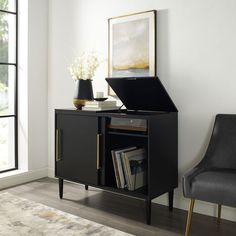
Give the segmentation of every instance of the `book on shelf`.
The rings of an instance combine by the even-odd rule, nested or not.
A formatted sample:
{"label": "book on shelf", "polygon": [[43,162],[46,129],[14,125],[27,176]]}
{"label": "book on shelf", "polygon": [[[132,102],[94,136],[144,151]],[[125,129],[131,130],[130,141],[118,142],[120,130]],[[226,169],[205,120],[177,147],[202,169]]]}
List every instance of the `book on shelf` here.
{"label": "book on shelf", "polygon": [[130,182],[127,169],[126,165],[125,160],[123,157],[124,153],[121,154],[121,159],[124,172],[124,173],[126,184],[127,189],[129,189],[130,183]]}
{"label": "book on shelf", "polygon": [[124,166],[125,174],[125,175],[127,179],[128,190],[133,191],[146,185],[146,157],[145,150],[143,149],[135,149],[135,150],[124,152],[122,154],[122,161]]}
{"label": "book on shelf", "polygon": [[121,157],[121,156],[123,152],[130,151],[136,149],[136,147],[132,147],[134,146],[120,149],[113,150],[111,151],[113,163],[114,170],[116,179],[117,187],[120,188],[125,188],[127,185],[124,170],[123,163]]}
{"label": "book on shelf", "polygon": [[95,111],[110,110],[117,110],[120,108],[115,106],[108,107],[110,106],[102,107],[96,107],[88,106],[84,106],[83,105],[82,110],[87,111]]}
{"label": "book on shelf", "polygon": [[120,180],[119,175],[117,163],[115,155],[115,151],[113,150],[111,150],[112,159],[114,170],[116,182],[117,188],[120,188],[121,184],[120,185]]}

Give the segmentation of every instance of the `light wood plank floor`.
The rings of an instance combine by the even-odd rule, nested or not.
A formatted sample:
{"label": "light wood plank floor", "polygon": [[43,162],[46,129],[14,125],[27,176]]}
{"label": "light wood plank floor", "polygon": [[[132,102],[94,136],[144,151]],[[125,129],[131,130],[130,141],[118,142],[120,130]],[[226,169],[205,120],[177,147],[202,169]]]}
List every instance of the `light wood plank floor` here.
{"label": "light wood plank floor", "polygon": [[[1,192],[8,192],[27,199],[32,200],[63,211],[118,229],[139,236],[168,236],[184,235],[184,231],[186,220],[187,212],[177,209],[170,213],[167,207],[156,204],[152,204],[152,226],[145,225],[145,209],[144,202],[138,200],[120,196],[89,187],[88,191],[85,190],[83,185],[81,185],[65,182],[64,187],[64,197],[61,201],[58,196],[58,185],[56,180],[47,178],[45,178],[22,185],[0,191]],[[236,236],[236,223],[224,220],[222,220],[221,225],[217,226],[215,218],[194,213],[191,231],[191,236],[202,236],[206,235],[223,236]]]}

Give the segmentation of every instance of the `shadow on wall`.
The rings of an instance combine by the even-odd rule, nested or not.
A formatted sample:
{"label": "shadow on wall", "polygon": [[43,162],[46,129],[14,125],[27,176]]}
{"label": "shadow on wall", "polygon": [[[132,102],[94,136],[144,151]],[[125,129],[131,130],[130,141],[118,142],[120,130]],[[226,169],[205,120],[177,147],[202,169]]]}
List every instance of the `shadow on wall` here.
{"label": "shadow on wall", "polygon": [[[170,65],[170,30],[169,9],[162,9],[157,11],[157,24],[156,22],[157,30],[157,40],[156,45],[157,67],[157,74],[160,79],[164,85],[166,87],[167,91],[171,93],[173,82],[171,82],[170,72],[171,70]],[[190,127],[195,126],[194,131],[192,128],[193,133],[191,138],[194,143],[194,137],[199,137],[199,134],[195,133],[198,132],[203,131],[203,123],[205,127],[204,135],[202,139],[199,143],[200,144],[197,153],[193,154],[194,156],[184,157],[188,160],[193,160],[189,162],[185,161],[178,173],[184,173],[188,170],[192,168],[202,159],[205,154],[211,135],[214,123],[215,115],[206,120],[206,114],[201,114],[193,119],[189,120],[191,117],[182,117],[187,115],[182,112],[179,116],[179,137],[184,137],[183,131],[184,130],[180,130],[181,126]],[[186,97],[192,95],[187,93],[189,91],[183,91],[181,87],[178,86],[172,89],[174,90],[181,88],[177,93],[181,94],[186,93]],[[180,141],[178,145],[183,147],[178,150],[185,148],[187,144]],[[181,110],[181,104],[176,106]],[[180,182],[183,176],[179,176]],[[179,155],[179,161],[181,158]],[[177,75],[175,75],[177,80]]]}
{"label": "shadow on wall", "polygon": [[156,45],[157,65],[157,74],[161,81],[163,82],[168,91],[170,87],[169,80],[170,82],[169,73],[170,66],[169,45],[169,22],[168,9],[164,9],[162,10],[158,10],[157,13],[157,34],[156,38],[157,40]]}
{"label": "shadow on wall", "polygon": [[[208,121],[210,121],[207,126],[207,128],[205,131],[204,139],[201,142],[201,144],[197,153],[195,157],[192,159],[193,161],[187,164],[183,174],[187,172],[187,171],[191,169],[195,166],[201,161],[205,154],[211,137],[213,129],[215,118],[216,113],[215,115],[212,115],[212,116]],[[196,124],[196,128],[195,130],[196,132],[201,129],[199,128],[198,130],[197,126],[208,122],[206,121],[207,120],[201,121],[199,120],[200,118],[200,116],[198,120],[194,120],[196,121],[194,122],[198,121],[198,124]],[[203,117],[202,115],[202,119],[205,119],[204,115]]]}

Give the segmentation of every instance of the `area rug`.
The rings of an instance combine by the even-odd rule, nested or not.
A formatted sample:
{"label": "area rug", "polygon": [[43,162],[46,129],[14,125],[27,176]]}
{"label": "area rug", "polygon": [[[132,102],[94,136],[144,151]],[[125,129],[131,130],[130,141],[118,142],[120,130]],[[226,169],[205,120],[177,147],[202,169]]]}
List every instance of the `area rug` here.
{"label": "area rug", "polygon": [[2,193],[0,196],[0,235],[3,236],[69,236],[85,235],[88,236],[92,235],[97,236],[126,236],[131,235],[124,232],[99,224],[64,212],[55,209],[36,202],[30,201],[8,193]]}

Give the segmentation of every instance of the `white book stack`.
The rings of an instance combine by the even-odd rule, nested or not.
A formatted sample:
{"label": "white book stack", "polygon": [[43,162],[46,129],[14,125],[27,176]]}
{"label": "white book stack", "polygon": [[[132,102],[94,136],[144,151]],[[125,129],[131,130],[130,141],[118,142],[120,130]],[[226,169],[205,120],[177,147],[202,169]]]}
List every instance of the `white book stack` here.
{"label": "white book stack", "polygon": [[94,111],[111,110],[119,109],[118,108],[116,105],[116,101],[87,101],[86,103],[85,101],[85,106],[81,108],[83,109],[81,110]]}

